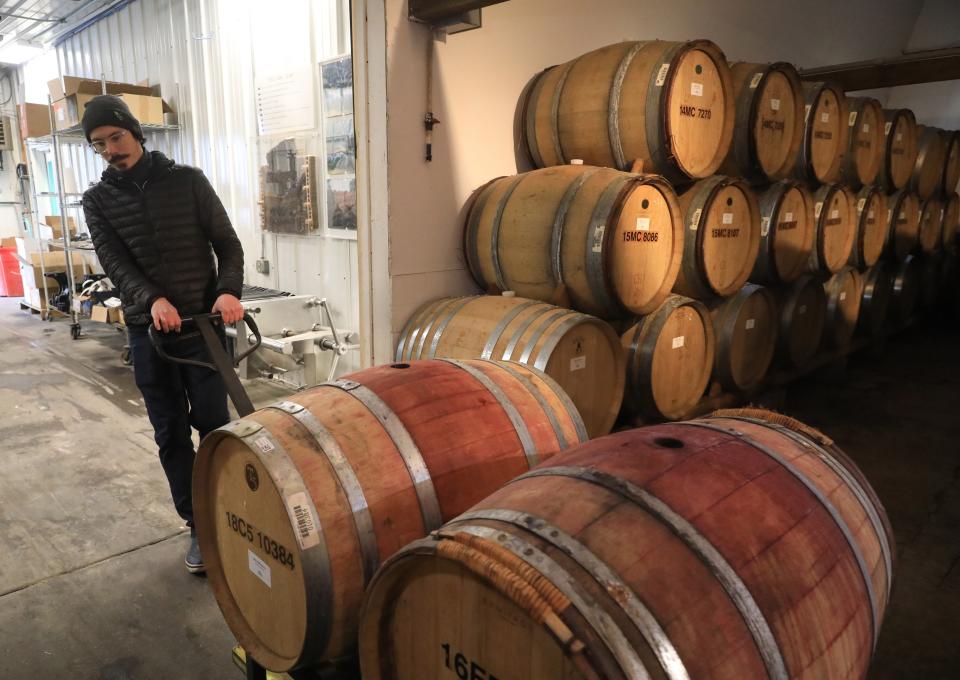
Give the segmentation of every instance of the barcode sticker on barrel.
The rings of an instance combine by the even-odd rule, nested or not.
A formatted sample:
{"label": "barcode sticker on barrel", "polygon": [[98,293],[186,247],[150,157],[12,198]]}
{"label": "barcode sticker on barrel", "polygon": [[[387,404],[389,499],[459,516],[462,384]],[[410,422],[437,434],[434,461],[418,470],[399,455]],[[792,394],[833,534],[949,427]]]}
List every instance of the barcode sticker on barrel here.
{"label": "barcode sticker on barrel", "polygon": [[659,87],[663,85],[665,81],[670,65],[669,61],[661,65],[655,83],[656,86]]}
{"label": "barcode sticker on barrel", "polygon": [[690,225],[690,230],[697,230],[702,211],[702,208],[697,208],[693,214]]}
{"label": "barcode sticker on barrel", "polygon": [[673,338],[672,343],[672,349],[677,349],[683,347],[685,340],[685,336],[678,336]]}
{"label": "barcode sticker on barrel", "polygon": [[857,117],[857,112],[855,111],[851,111],[849,117],[849,121],[848,125],[851,127],[855,125]]}
{"label": "barcode sticker on barrel", "polygon": [[902,133],[897,133],[895,136],[895,140],[896,142],[900,142],[902,139]]}
{"label": "barcode sticker on barrel", "polygon": [[805,314],[807,310],[807,306],[805,305],[801,305],[798,310],[798,314],[801,315]]}
{"label": "barcode sticker on barrel", "polygon": [[823,204],[823,202],[817,202],[815,205],[815,219],[819,219]]}
{"label": "barcode sticker on barrel", "polygon": [[875,211],[872,210],[868,211],[867,218],[869,222],[872,222],[874,218],[874,212]]}
{"label": "barcode sticker on barrel", "polygon": [[301,491],[290,495],[286,500],[289,515],[295,526],[295,531],[298,542],[302,550],[318,545],[320,538],[317,529],[317,523],[314,518],[306,492]]}
{"label": "barcode sticker on barrel", "polygon": [[586,356],[580,356],[570,360],[570,370],[571,372],[583,369],[586,367],[586,363],[587,359]]}
{"label": "barcode sticker on barrel", "polygon": [[650,227],[650,217],[638,217],[636,221],[636,231],[649,231]]}
{"label": "barcode sticker on barrel", "polygon": [[254,440],[254,444],[260,449],[262,453],[268,453],[272,452],[275,448],[267,436],[262,436]]}
{"label": "barcode sticker on barrel", "polygon": [[702,83],[693,82],[691,85],[691,95],[699,97],[703,95],[703,87]]}
{"label": "barcode sticker on barrel", "polygon": [[794,220],[794,216],[792,212],[786,212],[784,217],[784,221],[788,223],[793,222]]}
{"label": "barcode sticker on barrel", "polygon": [[841,292],[839,298],[840,301],[844,301],[845,300],[847,295],[846,292]]}
{"label": "barcode sticker on barrel", "polygon": [[271,570],[268,564],[258,557],[252,550],[248,549],[248,567],[251,572],[265,584],[268,588],[272,588],[271,574]]}
{"label": "barcode sticker on barrel", "polygon": [[829,112],[822,112],[820,117],[821,123],[825,123],[829,122]]}
{"label": "barcode sticker on barrel", "polygon": [[602,252],[603,240],[603,236],[605,229],[605,225],[601,224],[596,227],[594,234],[592,249],[593,252],[598,253]]}
{"label": "barcode sticker on barrel", "polygon": [[755,73],[752,78],[749,86],[751,89],[755,89],[763,78],[763,72]]}
{"label": "barcode sticker on barrel", "polygon": [[870,129],[870,127],[869,123],[864,123],[862,127],[862,132],[865,133],[869,133]]}
{"label": "barcode sticker on barrel", "polygon": [[725,225],[729,225],[733,223],[733,217],[734,217],[732,212],[727,212],[722,214],[722,223]]}
{"label": "barcode sticker on barrel", "polygon": [[770,224],[770,217],[764,216],[761,220],[761,236],[764,237],[768,235]]}
{"label": "barcode sticker on barrel", "polygon": [[893,123],[890,122],[886,122],[885,126],[884,131],[885,136],[890,134],[889,133]]}
{"label": "barcode sticker on barrel", "polygon": [[747,330],[752,330],[755,326],[755,319],[753,318],[749,318],[751,319],[747,319],[745,326]]}
{"label": "barcode sticker on barrel", "polygon": [[832,220],[836,220],[839,216],[839,210],[832,210],[830,215],[830,219]]}
{"label": "barcode sticker on barrel", "polygon": [[779,98],[773,98],[770,100],[771,108],[774,111],[779,111],[781,103]]}

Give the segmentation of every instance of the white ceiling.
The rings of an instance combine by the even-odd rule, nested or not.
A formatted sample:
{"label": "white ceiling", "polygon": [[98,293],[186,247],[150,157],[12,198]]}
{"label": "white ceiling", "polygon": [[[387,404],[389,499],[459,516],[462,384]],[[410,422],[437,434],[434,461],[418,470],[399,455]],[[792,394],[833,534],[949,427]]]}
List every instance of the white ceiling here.
{"label": "white ceiling", "polygon": [[125,4],[129,0],[0,0],[0,44],[8,40],[16,38],[45,45],[52,44],[56,39],[115,6]]}

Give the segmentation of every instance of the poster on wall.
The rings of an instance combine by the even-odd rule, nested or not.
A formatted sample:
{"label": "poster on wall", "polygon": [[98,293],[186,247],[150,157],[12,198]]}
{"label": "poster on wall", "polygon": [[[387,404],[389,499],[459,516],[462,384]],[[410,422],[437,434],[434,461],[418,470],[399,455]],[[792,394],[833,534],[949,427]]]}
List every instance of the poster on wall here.
{"label": "poster on wall", "polygon": [[256,94],[256,107],[259,135],[266,135],[312,129],[314,125],[313,96],[304,96],[313,90],[309,71],[299,70],[265,77],[258,77],[255,84]]}
{"label": "poster on wall", "polygon": [[327,200],[326,227],[330,232],[353,236],[356,232],[356,147],[353,108],[353,79],[351,54],[343,56],[320,63],[322,90],[324,147],[326,157],[325,168],[325,184]]}

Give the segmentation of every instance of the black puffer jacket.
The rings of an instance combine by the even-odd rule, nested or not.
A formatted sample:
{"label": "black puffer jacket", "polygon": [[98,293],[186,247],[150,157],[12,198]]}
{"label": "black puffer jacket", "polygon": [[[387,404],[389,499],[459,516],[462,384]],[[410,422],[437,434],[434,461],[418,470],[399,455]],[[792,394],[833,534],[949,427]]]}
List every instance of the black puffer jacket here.
{"label": "black puffer jacket", "polygon": [[126,324],[145,325],[151,323],[150,308],[157,298],[166,297],[182,316],[210,311],[218,295],[225,292],[240,297],[243,279],[243,257],[242,246],[218,197],[200,169],[176,164],[161,153],[154,150],[151,154],[149,173],[142,187],[123,174],[108,168],[103,174],[100,182],[83,194],[83,208],[96,252],[104,270],[120,291]]}

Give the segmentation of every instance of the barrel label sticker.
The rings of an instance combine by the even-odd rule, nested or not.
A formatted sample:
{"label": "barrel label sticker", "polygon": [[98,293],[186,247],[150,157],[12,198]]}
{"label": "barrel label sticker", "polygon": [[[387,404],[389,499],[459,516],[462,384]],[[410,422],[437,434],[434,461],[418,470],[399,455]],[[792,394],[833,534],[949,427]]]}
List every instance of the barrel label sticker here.
{"label": "barrel label sticker", "polygon": [[898,221],[903,222],[907,219],[906,218],[905,211],[901,211],[898,216]]}
{"label": "barrel label sticker", "polygon": [[772,98],[770,101],[770,105],[772,110],[775,111],[779,111],[781,103],[780,99],[776,98]]}
{"label": "barrel label sticker", "polygon": [[650,217],[638,217],[636,221],[636,231],[649,231],[650,227]]}
{"label": "barrel label sticker", "polygon": [[866,202],[866,198],[860,198],[857,205],[857,210],[858,212],[862,212]]}
{"label": "barrel label sticker", "polygon": [[747,319],[745,326],[746,330],[752,330],[755,326],[755,319],[753,318],[749,318],[751,319]]}
{"label": "barrel label sticker", "polygon": [[655,81],[655,86],[660,87],[665,83],[666,77],[669,70],[670,63],[668,62],[661,65]]}
{"label": "barrel label sticker", "polygon": [[819,219],[821,212],[823,204],[822,200],[821,202],[817,202],[815,205],[815,219]]}
{"label": "barrel label sticker", "polygon": [[685,340],[685,336],[681,336],[673,337],[672,344],[672,349],[683,348]]}
{"label": "barrel label sticker", "polygon": [[898,132],[895,136],[895,140],[896,142],[900,142],[902,139],[902,133],[900,133]]}
{"label": "barrel label sticker", "polygon": [[605,224],[601,224],[596,227],[594,233],[592,249],[592,252],[597,253],[602,252],[603,239],[603,235],[605,230]]}
{"label": "barrel label sticker", "polygon": [[770,223],[771,222],[770,217],[764,216],[761,220],[761,236],[766,237],[769,231]]}
{"label": "barrel label sticker", "polygon": [[870,127],[869,123],[864,123],[862,127],[862,132],[865,133],[869,133],[870,129]]}
{"label": "barrel label sticker", "polygon": [[889,135],[892,124],[891,122],[886,122],[885,126],[884,131],[885,136]]}
{"label": "barrel label sticker", "polygon": [[586,367],[586,356],[580,356],[570,360],[570,372],[571,372],[583,369]]}
{"label": "barrel label sticker", "polygon": [[798,314],[800,315],[805,314],[807,310],[807,306],[805,305],[801,305],[798,310]]}
{"label": "barrel label sticker", "polygon": [[763,72],[759,72],[754,74],[749,85],[750,89],[755,89],[759,84],[763,77]]}
{"label": "barrel label sticker", "polygon": [[690,224],[690,230],[696,231],[699,223],[702,211],[702,208],[697,208],[693,214]]}
{"label": "barrel label sticker", "polygon": [[703,84],[701,83],[691,82],[691,95],[700,97],[703,96]]}
{"label": "barrel label sticker", "polygon": [[809,119],[809,115],[811,107],[811,106],[812,105],[809,104],[805,105],[805,120]]}
{"label": "barrel label sticker", "polygon": [[262,436],[254,440],[254,444],[259,448],[262,453],[268,453],[272,452],[275,448],[267,436]]}
{"label": "barrel label sticker", "polygon": [[857,112],[855,111],[851,111],[849,116],[849,120],[848,124],[851,128],[855,125],[857,117]]}
{"label": "barrel label sticker", "polygon": [[794,214],[791,212],[786,212],[784,219],[785,222],[794,222]]}
{"label": "barrel label sticker", "polygon": [[725,212],[722,216],[722,223],[725,225],[729,225],[733,223],[733,218],[734,216],[732,212]]}
{"label": "barrel label sticker", "polygon": [[829,122],[829,112],[822,112],[820,117],[821,123],[825,123]]}
{"label": "barrel label sticker", "polygon": [[867,216],[868,223],[873,223],[874,219],[874,210],[869,210]]}
{"label": "barrel label sticker", "polygon": [[289,515],[295,524],[296,535],[301,549],[306,550],[319,544],[320,538],[306,492],[301,491],[290,495],[286,500]]}
{"label": "barrel label sticker", "polygon": [[839,210],[832,210],[830,216],[830,220],[834,220],[838,219],[839,215]]}
{"label": "barrel label sticker", "polygon": [[841,302],[845,300],[847,295],[846,292],[841,292],[839,298],[839,299]]}
{"label": "barrel label sticker", "polygon": [[259,558],[252,550],[248,549],[248,567],[251,572],[265,584],[268,588],[272,588],[271,575],[271,570],[268,564]]}

